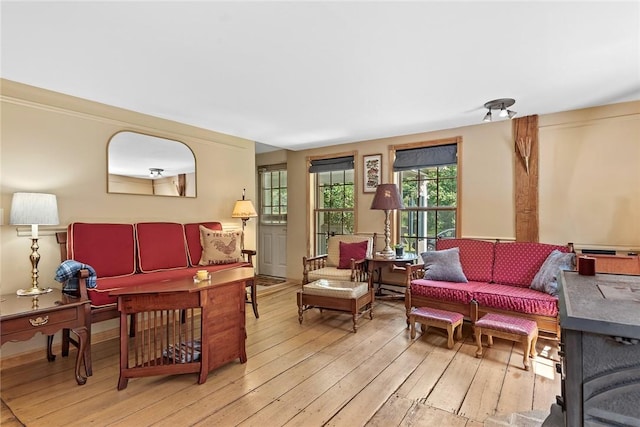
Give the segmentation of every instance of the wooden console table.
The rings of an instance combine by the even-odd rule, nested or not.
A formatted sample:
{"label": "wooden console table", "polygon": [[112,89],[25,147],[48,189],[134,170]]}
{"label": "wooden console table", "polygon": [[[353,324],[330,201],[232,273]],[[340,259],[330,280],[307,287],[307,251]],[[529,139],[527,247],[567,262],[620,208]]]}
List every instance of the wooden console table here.
{"label": "wooden console table", "polygon": [[[89,355],[91,350],[87,344],[88,336],[87,322],[90,308],[89,301],[71,297],[62,293],[60,289],[55,289],[50,292],[36,297],[20,296],[13,294],[0,295],[0,316],[1,344],[11,341],[24,341],[29,339],[39,332],[47,336],[47,360],[52,361],[56,359],[51,350],[52,335],[63,329],[71,329],[78,337],[78,351],[76,359],[75,372],[76,380],[79,385],[83,385],[91,371],[91,364]],[[85,362],[85,375],[81,374],[81,360]],[[68,347],[62,351],[63,356],[68,356]]]}
{"label": "wooden console table", "polygon": [[598,254],[580,254],[577,258],[578,268],[580,264],[582,256],[586,256],[591,258],[595,258],[595,264],[596,272],[601,273],[609,273],[633,275],[640,275],[640,257],[637,255],[629,255],[628,252],[619,252],[614,255]]}
{"label": "wooden console table", "polygon": [[[246,333],[245,328],[245,288],[248,282],[254,279],[254,269],[244,267],[212,273],[210,281],[195,283],[191,277],[114,290],[109,293],[118,297],[118,309],[120,313],[120,376],[118,384],[119,391],[126,388],[129,378],[148,376],[187,373],[199,373],[198,384],[204,383],[210,371],[237,358],[243,363],[247,360],[245,348]],[[127,322],[130,314],[135,327],[135,336],[130,338]]]}

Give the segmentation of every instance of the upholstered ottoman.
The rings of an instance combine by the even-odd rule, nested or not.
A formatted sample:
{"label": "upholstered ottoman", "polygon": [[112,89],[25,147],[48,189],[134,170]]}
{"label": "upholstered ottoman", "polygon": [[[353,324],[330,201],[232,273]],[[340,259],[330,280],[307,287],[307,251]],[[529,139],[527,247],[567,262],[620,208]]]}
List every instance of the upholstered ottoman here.
{"label": "upholstered ottoman", "polygon": [[482,357],[483,352],[481,338],[482,334],[488,335],[488,347],[493,346],[493,336],[513,341],[522,343],[524,354],[523,358],[524,370],[530,370],[529,356],[536,357],[536,352],[535,348],[538,336],[538,329],[535,321],[513,316],[491,313],[484,316],[474,324],[476,341],[478,348],[476,353],[476,357]]}
{"label": "upholstered ottoman", "polygon": [[353,321],[353,333],[357,332],[357,319],[368,312],[370,320],[373,318],[373,310],[374,292],[367,282],[355,282],[320,279],[302,286],[302,290],[297,295],[299,322],[302,325],[303,317],[303,312],[309,309],[315,308],[332,310],[351,313]]}
{"label": "upholstered ottoman", "polygon": [[453,334],[455,329],[458,328],[457,333],[457,339],[462,340],[462,329],[463,315],[459,313],[426,307],[419,307],[412,310],[409,317],[411,339],[415,339],[415,322],[421,323],[423,333],[428,326],[446,329],[448,334],[448,348],[451,349],[454,344]]}

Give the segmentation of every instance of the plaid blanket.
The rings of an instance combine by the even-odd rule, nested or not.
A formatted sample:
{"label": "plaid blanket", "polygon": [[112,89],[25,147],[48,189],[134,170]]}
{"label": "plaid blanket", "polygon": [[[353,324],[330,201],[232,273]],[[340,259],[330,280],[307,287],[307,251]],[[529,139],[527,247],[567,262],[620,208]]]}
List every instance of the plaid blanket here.
{"label": "plaid blanket", "polygon": [[78,291],[78,284],[79,280],[77,276],[78,272],[82,269],[86,269],[89,271],[89,275],[86,281],[86,286],[89,288],[97,288],[97,276],[94,268],[86,264],[84,264],[74,260],[64,260],[59,266],[56,271],[55,280],[63,284],[63,291],[67,292],[72,291]]}

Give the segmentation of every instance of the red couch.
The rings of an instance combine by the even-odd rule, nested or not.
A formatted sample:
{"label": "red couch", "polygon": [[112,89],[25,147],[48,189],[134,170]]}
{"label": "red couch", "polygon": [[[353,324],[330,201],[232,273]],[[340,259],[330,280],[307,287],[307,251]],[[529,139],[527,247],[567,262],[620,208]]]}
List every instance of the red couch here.
{"label": "red couch", "polygon": [[436,250],[459,248],[460,265],[469,283],[438,281],[424,279],[424,265],[416,265],[407,267],[407,282],[405,300],[407,320],[412,307],[431,307],[460,313],[473,323],[487,313],[498,313],[519,316],[536,321],[539,330],[559,338],[560,334],[557,297],[529,288],[534,277],[551,252],[556,249],[562,252],[573,252],[572,245],[563,246],[540,243],[518,242],[495,242],[471,239],[444,239],[436,241]]}
{"label": "red couch", "polygon": [[[109,295],[110,290],[170,279],[194,276],[197,270],[205,269],[211,272],[245,266],[252,266],[252,257],[256,251],[242,250],[246,259],[241,262],[202,266],[198,265],[202,253],[199,225],[212,230],[222,230],[222,225],[218,222],[191,223],[185,224],[166,222],[151,222],[131,224],[99,223],[83,223],[78,222],[69,225],[66,233],[58,233],[58,242],[61,246],[61,260],[72,259],[94,267],[97,278],[97,287],[87,289],[82,280],[80,293],[86,293],[91,302],[92,322],[97,322],[118,316],[115,298]],[[252,292],[254,313],[258,317],[254,291]]]}

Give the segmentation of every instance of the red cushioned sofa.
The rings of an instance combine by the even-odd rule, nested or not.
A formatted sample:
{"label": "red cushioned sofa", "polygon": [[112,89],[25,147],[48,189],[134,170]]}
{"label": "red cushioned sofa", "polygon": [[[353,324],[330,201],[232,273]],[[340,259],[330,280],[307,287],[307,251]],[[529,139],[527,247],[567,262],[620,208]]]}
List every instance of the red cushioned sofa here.
{"label": "red cushioned sofa", "polygon": [[473,323],[487,313],[498,313],[519,316],[536,321],[539,330],[558,338],[560,334],[557,297],[529,288],[534,277],[551,252],[556,249],[562,252],[573,252],[572,243],[565,246],[540,243],[487,241],[472,239],[441,239],[436,242],[436,250],[459,248],[460,265],[469,283],[460,283],[430,280],[424,279],[424,266],[420,264],[407,267],[405,303],[407,315],[407,320],[412,307],[430,307],[460,313]]}
{"label": "red cushioned sofa", "polygon": [[[102,223],[85,223],[77,222],[69,225],[66,233],[57,234],[62,260],[72,259],[91,266],[96,271],[97,287],[86,289],[87,295],[91,302],[92,314],[92,322],[102,321],[117,316],[116,299],[108,294],[114,289],[177,278],[192,277],[197,270],[204,269],[213,272],[236,267],[252,266],[252,257],[256,251],[242,250],[245,259],[241,262],[202,266],[198,265],[202,253],[199,225],[212,230],[223,230],[220,222],[191,223],[185,224],[166,222],[150,222],[130,224]],[[256,307],[254,303],[254,312],[258,318]]]}

